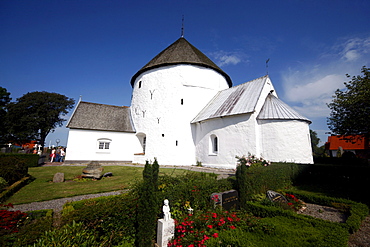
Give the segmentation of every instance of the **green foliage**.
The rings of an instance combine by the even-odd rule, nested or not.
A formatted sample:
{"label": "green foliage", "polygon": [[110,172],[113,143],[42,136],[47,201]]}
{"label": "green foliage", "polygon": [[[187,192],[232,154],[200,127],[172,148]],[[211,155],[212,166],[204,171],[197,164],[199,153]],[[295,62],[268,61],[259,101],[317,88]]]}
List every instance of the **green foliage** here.
{"label": "green foliage", "polygon": [[10,95],[10,94],[5,88],[1,87],[0,88],[0,143],[5,143],[7,140],[7,132],[8,134],[7,127],[8,127],[5,122],[5,117],[7,112],[6,110],[7,106],[11,100]]}
{"label": "green foliage", "polygon": [[53,211],[51,210],[36,210],[38,211],[27,212],[27,216],[23,224],[18,233],[13,235],[11,239],[13,241],[8,241],[9,246],[17,247],[21,247],[34,244],[38,238],[39,238],[47,231],[51,230],[53,221],[52,215]]}
{"label": "green foliage", "polygon": [[11,140],[21,144],[33,140],[39,139],[41,144],[44,145],[46,136],[58,126],[61,127],[64,121],[67,121],[61,116],[65,116],[74,104],[74,100],[65,96],[56,93],[42,92],[32,92],[26,94],[19,98],[13,103],[9,103],[7,107],[8,111],[6,115],[6,123],[9,127],[9,132],[11,135]]}
{"label": "green foliage", "polygon": [[335,134],[343,135],[348,134],[361,134],[370,133],[369,125],[370,119],[370,69],[363,66],[361,70],[362,76],[360,75],[351,77],[347,73],[347,77],[352,79],[344,84],[346,88],[344,91],[337,89],[333,97],[333,101],[328,105],[331,111],[330,117],[328,119],[328,128]]}
{"label": "green foliage", "polygon": [[362,222],[369,213],[369,208],[364,204],[355,202],[350,200],[325,196],[320,196],[314,193],[299,191],[289,191],[289,193],[293,194],[298,197],[305,202],[317,204],[332,207],[336,207],[341,210],[349,210],[349,216],[345,224],[349,232],[352,233],[356,232],[359,228]]}
{"label": "green foliage", "polygon": [[9,184],[11,184],[21,179],[26,176],[28,172],[28,168],[24,160],[16,156],[1,156],[0,159],[0,177],[4,178],[8,183]]}
{"label": "green foliage", "polygon": [[1,163],[2,158],[11,156],[22,160],[28,168],[29,167],[34,167],[38,166],[38,161],[40,157],[40,156],[36,154],[32,154],[10,153],[3,153],[5,154],[0,154],[0,165]]}
{"label": "green foliage", "polygon": [[195,212],[198,210],[203,210],[209,208],[213,208],[213,203],[211,203],[210,197],[212,193],[226,191],[232,189],[232,184],[231,180],[217,180],[217,175],[210,173],[192,173],[186,171],[181,176],[173,177],[167,175],[159,177],[158,188],[159,188],[158,197],[162,199],[169,199],[173,218],[188,213],[187,209],[191,206]]}
{"label": "green foliage", "polygon": [[245,207],[247,200],[247,195],[248,191],[247,187],[248,187],[247,183],[248,178],[247,177],[247,167],[246,165],[242,163],[242,164],[237,166],[236,175],[236,189],[238,190],[239,194],[240,207],[243,208]]}
{"label": "green foliage", "polygon": [[81,222],[87,227],[95,232],[96,241],[100,242],[104,246],[113,246],[121,244],[124,242],[133,244],[136,232],[137,199],[129,194],[122,194],[124,195],[102,197],[68,203],[64,205],[62,213],[63,224],[72,224],[73,221],[77,222]]}
{"label": "green foliage", "polygon": [[81,223],[77,223],[73,221],[71,224],[65,225],[60,229],[50,230],[48,231],[38,239],[34,245],[34,247],[59,246],[74,246],[89,247],[100,246],[100,243],[95,240],[94,232],[88,229]]}
{"label": "green foliage", "polygon": [[[254,167],[245,171],[246,175],[241,176],[241,170],[243,166],[239,166],[236,172],[236,178],[241,177],[239,180],[244,185],[243,193],[239,192],[239,197],[243,198],[242,197],[244,193],[246,200],[251,200],[254,195],[264,193],[268,190],[277,190],[285,188],[290,187],[293,183],[299,177],[308,169],[309,165],[287,164],[284,163],[274,164],[275,165]],[[246,179],[244,180],[240,180],[241,179]]]}
{"label": "green foliage", "polygon": [[156,225],[157,215],[159,212],[159,202],[157,198],[158,184],[158,180],[159,166],[156,159],[153,165],[147,161],[143,171],[143,181],[138,190],[138,203],[137,228],[136,245],[140,247],[147,247],[153,245],[152,241],[154,238],[156,230]]}
{"label": "green foliage", "polygon": [[9,184],[7,182],[4,178],[0,177],[0,191],[1,191]]}

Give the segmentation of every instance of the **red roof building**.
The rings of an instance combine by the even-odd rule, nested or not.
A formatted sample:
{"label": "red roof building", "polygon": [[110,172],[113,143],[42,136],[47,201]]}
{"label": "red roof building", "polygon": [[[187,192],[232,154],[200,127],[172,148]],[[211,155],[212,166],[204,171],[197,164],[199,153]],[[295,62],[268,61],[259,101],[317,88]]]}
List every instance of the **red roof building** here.
{"label": "red roof building", "polygon": [[337,157],[340,151],[342,155],[345,152],[351,152],[357,156],[357,157],[364,158],[369,158],[370,149],[369,136],[367,135],[336,135],[334,136],[329,136],[327,141],[325,145],[325,149],[330,152],[329,153],[331,157]]}

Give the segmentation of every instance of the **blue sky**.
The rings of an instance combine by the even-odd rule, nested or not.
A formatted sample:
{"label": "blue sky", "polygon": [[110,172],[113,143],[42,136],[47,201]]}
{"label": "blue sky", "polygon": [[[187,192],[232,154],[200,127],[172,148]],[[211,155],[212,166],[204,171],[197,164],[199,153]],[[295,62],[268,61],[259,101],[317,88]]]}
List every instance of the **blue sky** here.
{"label": "blue sky", "polygon": [[[266,75],[266,60],[269,59],[268,72],[280,98],[299,112],[313,121],[310,128],[318,133],[322,142],[326,142],[328,129],[325,121],[331,112],[327,107],[335,90],[344,86],[343,82],[348,81],[345,74],[359,75],[362,66],[369,66],[370,56],[370,0],[313,0],[309,1],[297,0],[243,1],[227,0],[187,0],[157,1],[93,0],[44,0],[0,0],[0,86],[6,88],[14,100],[29,92],[38,91],[56,92],[78,100],[81,94],[84,101],[114,105],[130,106],[131,92],[130,78],[156,55],[180,37],[182,20],[184,14],[184,35],[186,39],[210,58],[230,76],[234,86]],[[60,145],[67,145],[68,129],[63,127],[48,135],[47,142],[56,145],[55,140],[60,139]]]}

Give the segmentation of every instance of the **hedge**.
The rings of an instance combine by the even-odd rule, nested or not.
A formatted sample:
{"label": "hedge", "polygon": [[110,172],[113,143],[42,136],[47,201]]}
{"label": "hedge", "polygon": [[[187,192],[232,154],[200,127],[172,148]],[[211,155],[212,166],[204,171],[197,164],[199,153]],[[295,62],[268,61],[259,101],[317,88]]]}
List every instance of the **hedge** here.
{"label": "hedge", "polygon": [[312,193],[305,192],[289,191],[285,191],[290,194],[294,194],[298,198],[302,200],[307,203],[312,203],[321,205],[325,206],[329,206],[333,207],[335,204],[348,205],[350,215],[346,222],[347,223],[341,223],[329,222],[319,219],[314,218],[310,216],[300,215],[296,214],[295,212],[272,206],[266,206],[256,202],[247,202],[246,210],[256,216],[261,217],[269,217],[282,216],[290,218],[297,218],[309,220],[313,224],[329,224],[338,225],[345,228],[349,233],[353,233],[357,231],[360,227],[361,223],[369,213],[369,210],[367,206],[363,204],[348,200],[339,198],[333,198],[325,196],[318,196]]}
{"label": "hedge", "polygon": [[291,164],[285,163],[279,163],[264,167],[256,167],[248,168],[247,175],[246,183],[246,187],[247,199],[250,200],[254,194],[259,194],[264,193],[268,190],[276,190],[288,187],[292,185],[299,177],[309,169],[310,165]]}
{"label": "hedge", "polygon": [[24,162],[27,167],[36,167],[38,166],[38,162],[40,158],[40,156],[36,154],[22,154],[6,153],[2,153],[4,154],[0,154],[0,164],[2,164],[2,159],[5,157],[15,157],[20,159]]}
{"label": "hedge", "polygon": [[24,186],[33,181],[34,179],[33,177],[29,176],[27,176],[14,183],[5,190],[0,193],[0,202],[4,202],[5,201],[9,198],[16,192]]}

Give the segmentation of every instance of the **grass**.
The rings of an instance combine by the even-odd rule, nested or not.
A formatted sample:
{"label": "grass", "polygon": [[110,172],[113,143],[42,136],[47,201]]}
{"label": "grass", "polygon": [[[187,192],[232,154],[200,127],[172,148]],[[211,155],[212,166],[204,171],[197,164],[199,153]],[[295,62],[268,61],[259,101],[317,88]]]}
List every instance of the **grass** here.
{"label": "grass", "polygon": [[[137,181],[142,179],[142,175],[143,167],[110,166],[104,166],[104,172],[113,172],[113,177],[106,177],[96,181],[87,179],[77,181],[73,181],[76,177],[82,174],[82,169],[85,167],[77,166],[54,166],[52,167],[35,167],[29,168],[29,174],[36,178],[34,181],[24,187],[7,200],[6,203],[21,204],[69,197],[87,194],[91,194],[128,189]],[[166,174],[176,176],[189,172],[184,170],[173,168],[175,169],[160,169],[160,175]],[[65,182],[61,183],[54,183],[52,182],[54,174],[61,171],[65,176]]]}

